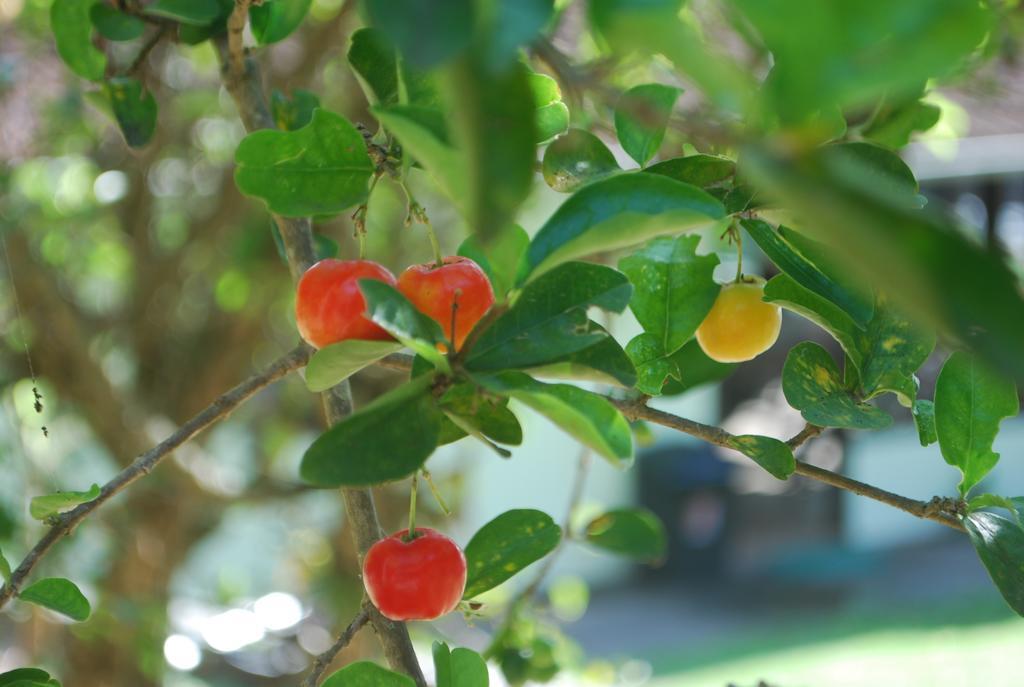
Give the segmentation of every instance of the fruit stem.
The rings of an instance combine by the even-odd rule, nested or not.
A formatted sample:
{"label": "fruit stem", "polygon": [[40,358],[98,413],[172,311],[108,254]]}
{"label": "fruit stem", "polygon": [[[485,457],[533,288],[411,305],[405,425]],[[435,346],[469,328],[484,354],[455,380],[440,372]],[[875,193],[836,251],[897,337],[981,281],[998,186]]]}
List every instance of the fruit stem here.
{"label": "fruit stem", "polygon": [[424,468],[421,473],[438,505],[446,516],[450,516],[451,512],[439,490],[432,479],[431,473]]}
{"label": "fruit stem", "polygon": [[737,269],[735,281],[737,283],[741,283],[743,276],[742,268],[743,264],[743,252],[742,233],[734,224],[732,228],[732,235],[736,241],[737,253]]}
{"label": "fruit stem", "polygon": [[431,244],[435,266],[439,267],[443,265],[443,255],[436,234],[423,206],[416,201],[407,185],[406,181],[403,177],[398,184],[405,194],[407,202],[407,213],[405,222],[407,226],[411,225],[413,220],[421,224],[425,225],[426,231]]}
{"label": "fruit stem", "polygon": [[417,537],[416,530],[416,508],[418,485],[418,474],[414,473],[412,477],[412,482],[410,494],[409,519],[408,532],[404,541],[411,541]]}

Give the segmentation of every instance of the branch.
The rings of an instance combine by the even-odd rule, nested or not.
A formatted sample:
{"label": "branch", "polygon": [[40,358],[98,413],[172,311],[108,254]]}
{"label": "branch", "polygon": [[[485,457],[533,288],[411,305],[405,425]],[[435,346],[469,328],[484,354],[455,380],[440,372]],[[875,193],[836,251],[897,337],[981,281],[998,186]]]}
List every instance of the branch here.
{"label": "branch", "polygon": [[305,365],[312,352],[308,346],[301,345],[269,366],[265,371],[249,378],[222,395],[164,440],[143,454],[103,486],[99,495],[95,500],[84,503],[67,512],[57,516],[56,521],[13,572],[9,583],[0,588],[0,609],[19,592],[21,586],[39,562],[62,537],[70,533],[81,521],[115,495],[137,480],[150,473],[156,466],[176,449],[212,424],[224,419],[243,403],[259,391],[291,372]]}
{"label": "branch", "polygon": [[337,639],[332,646],[316,657],[310,672],[299,687],[316,687],[322,675],[340,651],[348,645],[359,631],[370,619],[369,602],[365,600],[359,612]]}
{"label": "branch", "polygon": [[243,42],[243,33],[248,17],[248,11],[252,0],[235,0],[235,6],[228,18],[226,26],[227,32],[227,42],[229,57],[228,63],[230,72],[233,79],[242,79],[246,72],[246,57]]}

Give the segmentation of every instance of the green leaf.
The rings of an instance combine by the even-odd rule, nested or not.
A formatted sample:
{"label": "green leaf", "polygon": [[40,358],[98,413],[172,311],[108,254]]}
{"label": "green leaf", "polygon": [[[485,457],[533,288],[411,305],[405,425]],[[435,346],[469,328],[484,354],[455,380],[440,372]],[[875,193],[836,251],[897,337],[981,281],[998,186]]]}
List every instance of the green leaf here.
{"label": "green leaf", "polygon": [[0,687],[47,687],[48,685],[55,684],[59,687],[59,683],[51,682],[50,676],[46,671],[36,668],[20,668],[0,674]]}
{"label": "green leaf", "polygon": [[586,541],[590,544],[611,552],[641,561],[656,562],[663,560],[666,554],[667,538],[665,527],[655,514],[646,509],[634,508],[622,508],[606,512],[591,521],[585,528]]}
{"label": "green leaf", "polygon": [[734,436],[729,446],[750,458],[772,475],[779,479],[786,480],[795,470],[795,459],[792,451],[786,443],[770,437],[751,435]]}
{"label": "green leaf", "polygon": [[821,147],[821,154],[832,165],[857,169],[859,175],[858,182],[869,188],[882,189],[889,195],[913,207],[921,206],[917,196],[919,185],[908,165],[895,153],[881,146],[865,142],[844,142]]}
{"label": "green leaf", "polygon": [[393,45],[380,30],[372,28],[361,28],[353,33],[347,57],[371,103],[376,105],[391,106],[407,103],[431,107],[438,105],[438,98],[432,77],[408,66],[398,55]]}
{"label": "green leaf", "polygon": [[714,304],[721,287],[712,277],[720,259],[713,253],[701,256],[697,255],[700,236],[681,236],[676,238],[664,237],[655,239],[638,251],[619,261],[619,268],[628,276],[634,287],[630,308],[645,331],[656,338],[665,354],[673,353],[689,341]]}
{"label": "green leaf", "polygon": [[591,320],[586,331],[591,334],[597,334],[601,337],[594,343],[582,349],[560,356],[541,366],[529,368],[530,372],[536,376],[560,379],[592,381],[608,384],[616,384],[626,388],[632,388],[637,382],[637,372],[630,358],[614,338],[609,335],[604,328]]}
{"label": "green leaf", "polygon": [[476,15],[473,0],[448,0],[442,3],[431,0],[367,0],[365,4],[372,24],[384,32],[412,64],[424,69],[438,65],[449,60],[465,50],[471,42]]}
{"label": "green leaf", "polygon": [[551,17],[554,9],[554,0],[496,0],[485,5],[487,9],[481,12],[483,26],[479,27],[476,44],[479,54],[475,57],[491,69],[500,69],[519,56],[519,47],[532,42]]}
{"label": "green leaf", "polygon": [[467,567],[467,580],[464,597],[472,598],[499,585],[554,550],[561,540],[561,529],[550,516],[538,510],[526,509],[517,509],[504,512],[480,528],[465,548]]}
{"label": "green leaf", "polygon": [[353,374],[376,362],[382,358],[403,348],[403,344],[395,341],[363,340],[345,340],[327,346],[315,352],[306,367],[305,382],[310,391],[318,393],[333,387]]}
{"label": "green leaf", "polygon": [[20,592],[19,598],[23,601],[47,608],[80,622],[86,620],[92,611],[89,602],[74,583],[64,578],[45,578],[32,584]]}
{"label": "green leaf", "polygon": [[507,399],[483,393],[474,384],[460,383],[451,387],[440,399],[440,406],[447,414],[456,416],[463,425],[499,443],[509,445],[519,445],[522,441],[522,429],[516,416],[507,407]]}
{"label": "green leaf", "polygon": [[634,337],[627,345],[625,350],[636,369],[637,377],[635,388],[639,391],[650,396],[657,396],[662,394],[662,390],[669,378],[680,379],[680,373],[677,365],[670,355],[666,354],[661,341],[652,334],[645,332]]}
{"label": "green leaf", "polygon": [[896,106],[887,105],[881,109],[861,133],[867,139],[880,145],[895,149],[905,147],[914,133],[926,131],[937,124],[941,116],[941,108],[936,105],[918,100],[913,100]]}
{"label": "green leaf", "polygon": [[793,278],[786,274],[781,274],[769,280],[765,286],[763,298],[766,302],[773,303],[796,313],[813,322],[832,335],[843,348],[849,358],[857,365],[860,361],[860,352],[858,346],[858,326],[847,313],[833,303],[798,284]]}
{"label": "green leaf", "polygon": [[326,431],[305,451],[300,468],[301,478],[315,486],[326,487],[375,485],[407,477],[420,468],[437,446],[441,415],[432,396],[433,374],[420,377],[382,396]]}
{"label": "green leaf", "polygon": [[71,71],[80,77],[93,81],[102,81],[106,68],[106,55],[92,44],[90,14],[92,8],[99,0],[54,0],[50,10],[50,22],[59,55]]}
{"label": "green leaf", "polygon": [[535,278],[563,262],[595,253],[637,244],[655,236],[709,226],[724,216],[724,209],[718,201],[700,189],[659,175],[641,174],[623,174],[591,183],[581,188],[568,198],[534,236],[528,252],[529,278]]}
{"label": "green leaf", "polygon": [[227,30],[226,23],[235,6],[234,0],[213,0],[218,7],[218,13],[216,19],[206,25],[196,25],[184,23],[180,24],[177,29],[177,36],[178,42],[190,45],[197,45],[217,35],[224,35]]}
{"label": "green leaf", "polygon": [[264,0],[263,4],[251,6],[249,12],[251,29],[254,37],[258,43],[264,45],[273,43],[283,40],[297,29],[305,18],[312,4],[312,0]]}
{"label": "green leaf", "polygon": [[545,151],[542,164],[542,173],[546,183],[556,192],[570,193],[584,184],[622,171],[613,154],[598,137],[588,132],[580,129],[569,129],[567,133],[550,144]]}
{"label": "green leaf", "polygon": [[864,328],[874,315],[874,305],[870,298],[866,298],[860,293],[851,290],[838,283],[823,271],[765,222],[758,220],[741,220],[741,225],[776,266],[802,286],[836,305],[852,318],[859,327]]}
{"label": "green leaf", "polygon": [[1011,498],[989,493],[983,493],[970,498],[967,504],[969,511],[973,512],[981,509],[990,508],[1000,508],[1008,512],[1018,527],[1024,528],[1021,511],[1024,506],[1024,498],[1020,497]]}
{"label": "green leaf", "polygon": [[525,256],[530,240],[528,235],[519,225],[509,225],[489,242],[485,247],[475,235],[468,236],[459,247],[457,254],[474,260],[485,272],[491,282],[497,300],[501,302],[516,283],[518,275],[525,267]]}
{"label": "green leaf", "polygon": [[30,504],[30,514],[33,519],[44,521],[53,516],[70,509],[80,504],[95,500],[100,495],[101,491],[98,484],[93,484],[88,491],[74,491],[60,492],[32,498]]}
{"label": "green leaf", "polygon": [[321,687],[416,687],[411,677],[391,671],[369,661],[360,661],[349,664],[331,675],[321,683]]}
{"label": "green leaf", "polygon": [[373,170],[362,136],[354,126],[343,117],[323,109],[316,109],[309,125],[293,132],[266,130],[253,132],[243,139],[236,150],[235,183],[244,194],[262,199],[275,214],[291,217],[336,213],[365,200],[367,196],[367,185]]}
{"label": "green leaf", "polygon": [[312,120],[314,111],[320,107],[319,97],[315,93],[299,89],[292,91],[291,98],[275,88],[271,96],[271,107],[274,120],[278,128],[285,131],[295,131],[308,125]]}
{"label": "green leaf", "polygon": [[107,81],[105,87],[112,111],[126,142],[130,147],[137,148],[147,144],[155,131],[157,119],[157,105],[152,92],[145,90],[138,80],[128,77],[114,77]]}
{"label": "green leaf", "polygon": [[670,378],[662,390],[662,395],[678,395],[703,384],[721,381],[730,375],[736,368],[737,364],[716,362],[705,354],[696,340],[692,340],[669,357],[679,374],[678,381]]}
{"label": "green leaf", "polygon": [[622,96],[615,109],[614,118],[617,137],[624,150],[642,167],[656,154],[662,142],[669,119],[675,103],[682,91],[679,88],[653,83],[633,87]]}
{"label": "green leaf", "polygon": [[734,177],[736,169],[735,162],[727,158],[709,155],[699,154],[666,160],[647,167],[644,171],[653,174],[659,174],[687,184],[706,189],[722,185]]}
{"label": "green leaf", "polygon": [[938,441],[935,416],[935,407],[932,401],[921,399],[916,399],[912,406],[912,413],[919,436],[919,440],[922,446],[926,447]]}
{"label": "green leaf", "polygon": [[631,432],[628,423],[618,410],[602,396],[565,384],[543,384],[520,372],[504,372],[500,374],[477,378],[481,385],[495,392],[513,398],[549,418],[552,422],[616,466],[624,467],[631,462],[633,453]]}
{"label": "green leaf", "polygon": [[869,398],[884,391],[891,391],[897,394],[903,404],[909,407],[916,396],[917,382],[913,374],[928,358],[935,346],[935,335],[912,322],[890,302],[886,296],[879,294],[876,299],[875,313],[865,333],[856,333],[860,353],[857,364],[860,374],[860,384],[865,396]]}
{"label": "green leaf", "polygon": [[1000,456],[991,449],[1002,419],[1016,415],[1020,409],[1014,381],[996,374],[975,358],[963,352],[956,352],[947,359],[936,381],[935,400],[935,419],[939,446],[946,462],[960,469],[964,476],[959,486],[961,495],[966,495],[995,465]]}
{"label": "green leaf", "polygon": [[821,426],[855,429],[879,429],[889,426],[893,419],[881,409],[858,401],[844,387],[841,373],[830,355],[824,348],[813,342],[802,342],[790,350],[784,366],[782,380],[783,392],[790,405],[801,412],[802,416],[810,423]]}
{"label": "green leaf", "polygon": [[0,576],[5,584],[9,584],[11,577],[11,568],[9,563],[0,550]]}
{"label": "green leaf", "polygon": [[437,687],[489,687],[489,677],[486,663],[480,655],[468,649],[462,648],[450,649],[446,643],[439,641],[434,641],[432,648]]}
{"label": "green leaf", "polygon": [[383,282],[369,279],[361,279],[358,284],[367,304],[365,316],[384,329],[406,346],[444,371],[451,371],[446,356],[438,350],[438,345],[444,345],[446,340],[439,324],[419,311],[403,294],[394,287]]}
{"label": "green leaf", "polygon": [[589,328],[586,309],[592,305],[613,312],[621,312],[628,302],[632,289],[626,276],[611,268],[590,263],[573,262],[561,265],[525,287],[510,309],[499,317],[480,335],[466,359],[466,368],[479,371],[534,367],[552,362],[563,356],[587,348],[607,335]]}
{"label": "green leaf", "polygon": [[536,140],[537,144],[543,144],[566,132],[569,128],[570,116],[568,108],[562,100],[562,94],[557,82],[549,76],[532,72],[528,74],[530,86],[534,96],[536,111]]}
{"label": "green leaf", "polygon": [[204,26],[213,23],[220,14],[219,3],[208,0],[158,0],[142,8],[145,14],[173,20],[185,24],[197,26]]}
{"label": "green leaf", "polygon": [[89,18],[99,34],[108,40],[119,41],[129,41],[137,39],[143,35],[145,28],[145,24],[141,19],[124,13],[105,3],[97,2],[89,8]]}
{"label": "green leaf", "polygon": [[988,512],[974,512],[963,518],[966,529],[978,555],[996,586],[1009,606],[1018,614],[1024,616],[1024,553],[1024,530],[1017,524],[1003,517]]}

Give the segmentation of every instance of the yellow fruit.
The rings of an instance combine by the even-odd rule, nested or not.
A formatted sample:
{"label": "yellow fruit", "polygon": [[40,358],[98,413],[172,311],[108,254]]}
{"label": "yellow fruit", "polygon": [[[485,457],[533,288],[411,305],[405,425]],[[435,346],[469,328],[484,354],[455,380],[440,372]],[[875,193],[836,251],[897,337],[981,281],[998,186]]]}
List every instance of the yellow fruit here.
{"label": "yellow fruit", "polygon": [[752,359],[770,348],[778,338],[782,318],[780,307],[762,301],[764,280],[755,279],[747,282],[727,284],[723,286],[712,308],[697,330],[696,337],[703,352],[715,361],[726,363],[742,362]]}

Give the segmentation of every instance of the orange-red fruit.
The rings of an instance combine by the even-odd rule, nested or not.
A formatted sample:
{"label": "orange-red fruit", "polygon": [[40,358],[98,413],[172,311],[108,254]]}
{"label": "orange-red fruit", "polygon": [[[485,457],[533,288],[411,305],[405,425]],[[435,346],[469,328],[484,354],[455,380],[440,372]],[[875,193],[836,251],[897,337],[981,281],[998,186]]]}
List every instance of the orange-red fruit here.
{"label": "orange-red fruit", "polygon": [[730,363],[748,361],[770,348],[779,336],[782,316],[779,306],[763,301],[763,280],[754,279],[750,282],[734,283],[723,286],[712,308],[696,332],[697,341],[704,353],[717,362]]}
{"label": "orange-red fruit", "polygon": [[363,564],[363,582],[369,598],[385,617],[395,621],[432,620],[448,613],[456,608],[464,593],[467,574],[466,560],[462,551],[451,539],[430,528],[416,528],[417,538],[405,542],[408,530],[399,531],[375,543],[368,551]]}
{"label": "orange-red fruit", "polygon": [[[459,349],[474,326],[494,303],[494,294],[489,280],[481,268],[471,259],[459,256],[450,256],[443,259],[443,264],[429,263],[409,266],[399,277],[398,288],[419,310],[440,324],[447,338]],[[453,333],[453,306],[456,302],[458,307],[455,312]]]}
{"label": "orange-red fruit", "polygon": [[345,261],[333,259],[325,259],[311,266],[302,277],[298,285],[296,300],[296,322],[302,338],[317,349],[343,340],[354,339],[386,340],[391,338],[387,332],[365,317],[366,303],[357,283],[362,279],[373,279],[396,286],[394,274],[378,263],[366,260]]}

